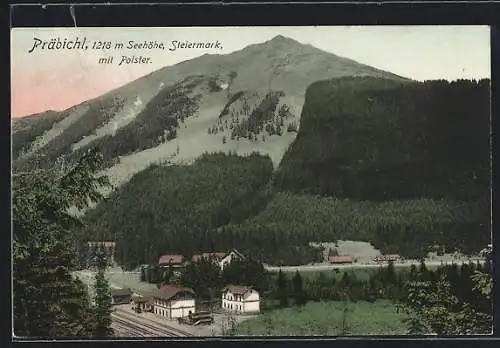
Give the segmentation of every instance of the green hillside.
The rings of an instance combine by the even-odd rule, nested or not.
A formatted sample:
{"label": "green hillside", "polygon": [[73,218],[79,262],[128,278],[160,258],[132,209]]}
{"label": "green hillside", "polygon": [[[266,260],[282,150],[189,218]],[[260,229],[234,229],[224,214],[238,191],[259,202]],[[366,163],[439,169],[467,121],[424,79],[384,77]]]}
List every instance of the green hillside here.
{"label": "green hillside", "polygon": [[455,82],[431,81],[423,83],[403,82],[365,77],[361,78],[344,78],[314,83],[308,88],[298,136],[283,158],[276,180],[277,187],[282,190],[365,200],[387,200],[413,198],[489,199],[490,165],[490,145],[489,136],[490,114],[490,80],[473,81],[461,80]]}
{"label": "green hillside", "polygon": [[67,116],[67,112],[48,111],[41,114],[37,114],[13,120],[12,127],[12,153],[13,159],[15,159],[28,149],[31,144],[40,136],[51,129],[55,123],[59,122]]}
{"label": "green hillside", "polygon": [[318,261],[315,253],[298,252],[297,245],[305,249],[309,242],[316,241],[357,240],[370,242],[384,253],[399,253],[408,257],[423,257],[428,251],[428,247],[437,243],[447,246],[450,253],[456,248],[468,252],[477,251],[483,248],[490,241],[487,203],[423,199],[402,201],[374,202],[343,199],[286,193],[278,193],[260,213],[241,224],[234,224],[224,227],[224,233],[231,235],[241,248],[249,248],[255,255],[261,255],[263,261],[274,264],[296,265],[307,262]]}
{"label": "green hillside", "polygon": [[82,238],[115,238],[118,242],[117,260],[129,266],[147,262],[154,262],[159,254],[169,252],[189,255],[193,252],[236,248],[270,264],[295,265],[322,261],[322,252],[308,245],[314,241],[357,240],[370,242],[384,253],[397,253],[413,258],[424,256],[432,244],[444,245],[449,252],[458,249],[467,253],[477,252],[490,242],[489,157],[489,81],[433,81],[422,83],[365,78],[345,78],[315,83],[308,90],[298,135],[273,176],[270,159],[257,155],[246,158],[230,155],[206,155],[191,166],[162,167],[154,166],[136,175],[125,187],[88,215],[90,226],[83,233]]}
{"label": "green hillside", "polygon": [[149,262],[155,263],[162,253],[181,253],[188,256],[193,253],[212,249],[218,242],[212,229],[232,222],[238,222],[255,213],[263,204],[266,197],[257,194],[269,180],[272,172],[272,163],[269,158],[254,154],[245,158],[234,155],[216,154],[206,154],[190,166],[153,166],[133,177],[132,180],[86,216],[87,228],[79,232],[80,241],[84,242],[93,238],[118,239],[116,260],[131,268]]}

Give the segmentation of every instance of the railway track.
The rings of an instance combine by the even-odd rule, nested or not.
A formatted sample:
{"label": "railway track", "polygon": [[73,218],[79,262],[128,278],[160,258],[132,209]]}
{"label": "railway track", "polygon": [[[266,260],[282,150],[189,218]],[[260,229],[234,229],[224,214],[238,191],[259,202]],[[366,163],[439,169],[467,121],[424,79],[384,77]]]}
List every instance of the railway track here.
{"label": "railway track", "polygon": [[158,336],[163,337],[183,337],[194,336],[188,332],[170,326],[165,324],[154,322],[146,318],[144,318],[134,315],[122,310],[117,309],[113,313],[113,317],[126,322],[135,327],[140,327],[144,330],[148,330],[150,335]]}
{"label": "railway track", "polygon": [[126,327],[128,331],[134,338],[136,334],[142,337],[172,337],[172,335],[167,332],[160,330],[156,327],[152,325],[139,322],[126,318],[120,317],[122,316],[113,315],[113,321],[117,322],[118,324]]}
{"label": "railway track", "polygon": [[114,316],[112,326],[115,331],[120,333],[119,337],[120,336],[133,337],[145,337],[150,336],[149,332],[140,328],[136,327],[135,325],[133,326],[128,322],[115,317]]}

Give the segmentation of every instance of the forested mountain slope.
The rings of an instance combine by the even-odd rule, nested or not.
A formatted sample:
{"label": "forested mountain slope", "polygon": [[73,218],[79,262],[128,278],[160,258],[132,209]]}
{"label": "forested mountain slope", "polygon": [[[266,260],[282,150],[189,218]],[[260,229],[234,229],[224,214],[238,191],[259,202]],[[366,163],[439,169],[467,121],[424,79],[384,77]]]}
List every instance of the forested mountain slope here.
{"label": "forested mountain slope", "polygon": [[183,252],[187,254],[211,250],[223,250],[234,247],[270,264],[299,264],[322,261],[321,252],[311,247],[309,242],[347,240],[368,241],[383,253],[399,253],[407,257],[423,257],[433,245],[443,245],[447,251],[477,252],[490,242],[489,147],[489,81],[431,81],[423,83],[396,81],[363,77],[331,80],[316,83],[309,87],[297,138],[288,151],[281,165],[273,174],[271,160],[256,155],[246,159],[231,155],[206,155],[192,166],[168,167],[154,167],[135,176],[123,190],[115,193],[105,205],[88,214],[89,227],[82,236],[86,238],[116,238],[119,242],[119,260],[131,266],[154,259],[162,252]]}
{"label": "forested mountain slope", "polygon": [[203,250],[209,250],[222,246],[220,237],[216,236],[215,228],[233,222],[240,222],[259,211],[269,198],[263,193],[272,173],[273,167],[269,158],[256,154],[245,157],[222,154],[202,155],[194,164],[187,166],[168,166],[154,165],[134,176],[132,180],[85,216],[87,227],[76,233],[83,247],[88,239],[108,239],[117,240],[116,260],[130,268],[147,262],[156,263],[160,255],[166,253],[181,253],[188,256]]}
{"label": "forested mountain slope", "polygon": [[342,78],[315,83],[309,87],[301,119],[300,131],[295,141],[284,156],[276,178],[277,187],[282,190],[367,200],[385,200],[426,197],[432,198],[481,199],[489,200],[490,164],[490,80],[473,81],[461,80],[453,82],[437,81],[402,83],[395,81],[370,78]]}

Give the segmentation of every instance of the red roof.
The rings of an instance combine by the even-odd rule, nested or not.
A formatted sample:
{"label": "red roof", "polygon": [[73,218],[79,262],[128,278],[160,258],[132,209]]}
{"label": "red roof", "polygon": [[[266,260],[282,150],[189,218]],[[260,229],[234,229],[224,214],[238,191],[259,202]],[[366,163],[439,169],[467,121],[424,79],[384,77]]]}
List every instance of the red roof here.
{"label": "red roof", "polygon": [[205,253],[204,253],[193,255],[191,260],[194,262],[197,262],[204,258],[206,259],[213,258],[220,260],[225,257],[228,253],[226,252],[207,252]]}
{"label": "red roof", "polygon": [[181,264],[183,260],[183,256],[179,254],[172,254],[174,255],[165,254],[160,257],[159,262],[160,265],[164,264],[166,265],[168,264],[177,265]]}
{"label": "red roof", "polygon": [[340,255],[338,256],[330,256],[329,258],[329,262],[332,263],[350,263],[354,262],[353,257],[346,255]]}
{"label": "red roof", "polygon": [[194,295],[194,291],[190,288],[177,286],[178,285],[174,285],[168,284],[170,285],[165,285],[163,286],[154,293],[153,297],[162,299],[167,300],[171,298],[175,295],[180,292],[186,292],[190,293]]}
{"label": "red roof", "polygon": [[223,288],[224,292],[228,291],[234,294],[241,295],[243,295],[248,292],[252,290],[252,288],[248,286],[238,285],[228,284],[224,289]]}

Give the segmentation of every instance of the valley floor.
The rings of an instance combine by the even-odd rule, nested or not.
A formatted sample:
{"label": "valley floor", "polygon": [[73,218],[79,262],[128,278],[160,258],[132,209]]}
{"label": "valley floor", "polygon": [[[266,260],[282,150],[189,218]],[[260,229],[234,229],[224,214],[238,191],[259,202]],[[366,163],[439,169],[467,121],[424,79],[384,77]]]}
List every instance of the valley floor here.
{"label": "valley floor", "polygon": [[343,335],[354,336],[377,335],[406,335],[408,330],[403,321],[405,315],[397,312],[395,304],[386,300],[378,300],[373,303],[364,301],[352,302],[347,302],[347,311],[344,317],[344,311],[345,305],[342,301],[309,302],[304,307],[279,309],[266,312],[255,318],[240,323],[236,328],[235,336],[338,336]]}

